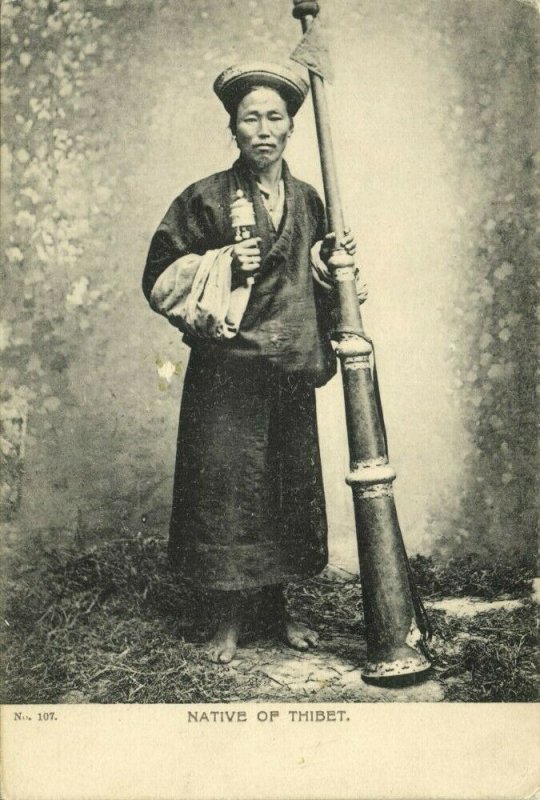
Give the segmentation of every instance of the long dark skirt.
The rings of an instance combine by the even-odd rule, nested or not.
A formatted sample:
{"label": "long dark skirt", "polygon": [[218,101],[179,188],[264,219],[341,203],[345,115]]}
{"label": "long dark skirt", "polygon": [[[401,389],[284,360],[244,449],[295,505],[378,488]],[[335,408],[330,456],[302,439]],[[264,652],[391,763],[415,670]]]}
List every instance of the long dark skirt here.
{"label": "long dark skirt", "polygon": [[186,372],[180,417],[169,546],[171,559],[183,576],[204,590],[244,590],[304,579],[320,572],[327,563],[327,526],[317,432],[314,389],[303,378],[283,374],[263,360],[230,359],[194,349]]}

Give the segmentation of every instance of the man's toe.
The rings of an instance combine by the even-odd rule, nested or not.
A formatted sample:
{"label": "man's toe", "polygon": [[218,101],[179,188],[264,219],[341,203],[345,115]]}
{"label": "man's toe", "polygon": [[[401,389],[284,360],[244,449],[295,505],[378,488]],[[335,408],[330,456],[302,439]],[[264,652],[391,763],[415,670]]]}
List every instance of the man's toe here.
{"label": "man's toe", "polygon": [[229,663],[234,657],[235,653],[235,649],[225,648],[219,655],[219,661],[222,663]]}

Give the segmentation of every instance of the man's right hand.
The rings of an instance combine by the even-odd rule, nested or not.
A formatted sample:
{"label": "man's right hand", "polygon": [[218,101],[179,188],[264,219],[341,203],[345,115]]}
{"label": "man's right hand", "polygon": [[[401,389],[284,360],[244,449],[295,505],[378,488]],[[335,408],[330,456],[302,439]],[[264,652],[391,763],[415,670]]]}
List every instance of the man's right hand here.
{"label": "man's right hand", "polygon": [[232,251],[232,265],[233,271],[247,273],[251,273],[260,267],[261,258],[259,246],[260,237],[254,237],[242,240],[234,245]]}

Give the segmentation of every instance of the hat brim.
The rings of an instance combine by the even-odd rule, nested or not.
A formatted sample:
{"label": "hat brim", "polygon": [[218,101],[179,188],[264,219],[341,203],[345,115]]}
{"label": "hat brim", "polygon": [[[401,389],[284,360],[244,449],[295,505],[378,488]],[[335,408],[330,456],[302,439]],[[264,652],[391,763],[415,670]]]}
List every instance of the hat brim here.
{"label": "hat brim", "polygon": [[309,89],[307,81],[295,71],[285,66],[261,63],[254,63],[230,67],[220,74],[214,83],[214,90],[230,115],[235,111],[242,97],[251,89],[257,86],[267,86],[276,90],[286,99],[289,112],[293,117],[302,105]]}

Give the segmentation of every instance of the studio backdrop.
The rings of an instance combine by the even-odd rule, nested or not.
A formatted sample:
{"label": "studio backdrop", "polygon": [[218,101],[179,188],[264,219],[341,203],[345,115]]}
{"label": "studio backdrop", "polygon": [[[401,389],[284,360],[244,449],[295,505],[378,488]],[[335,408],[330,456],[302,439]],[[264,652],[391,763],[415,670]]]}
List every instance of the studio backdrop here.
{"label": "studio backdrop", "polygon": [[[12,540],[83,543],[142,529],[167,535],[179,402],[188,352],[177,331],[148,309],[139,285],[149,240],[172,198],[197,178],[227,168],[237,156],[225,115],[211,89],[215,76],[228,64],[260,56],[280,62],[293,50],[300,32],[290,19],[290,0],[130,0],[30,0],[3,3],[3,267],[5,271],[1,339],[5,381],[2,397],[2,513]],[[408,551],[440,555],[470,553],[482,562],[500,554],[514,561],[533,557],[535,333],[534,328],[533,190],[539,184],[535,154],[535,44],[539,16],[533,5],[517,0],[325,0],[322,12],[336,75],[335,88],[329,87],[333,131],[346,218],[358,240],[360,265],[370,293],[363,312],[367,332],[374,340],[400,518]],[[348,465],[341,383],[337,377],[318,394],[318,414],[333,564],[355,572],[357,561],[350,491],[343,481]],[[293,173],[322,190],[312,110],[308,102],[299,114],[287,156]]]}

